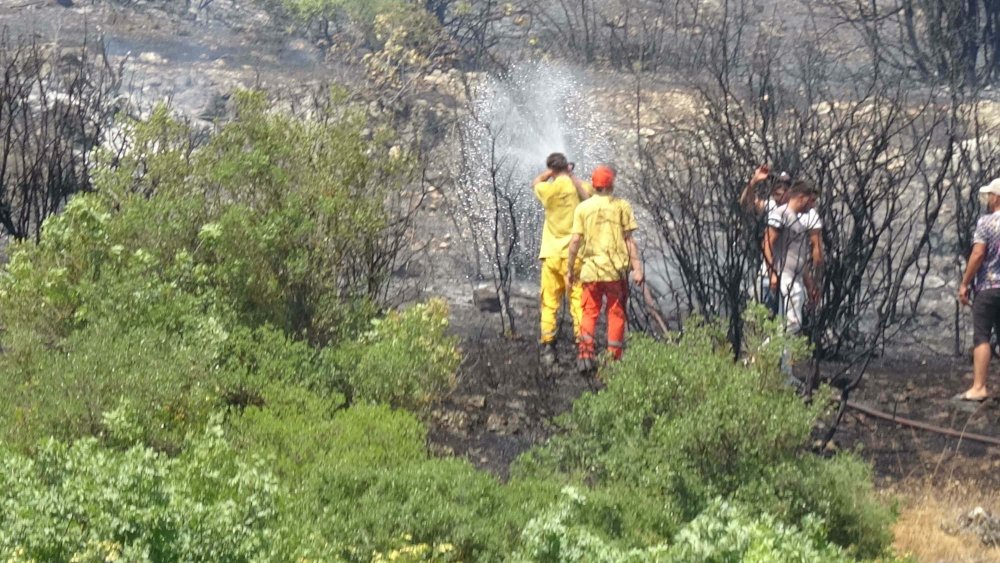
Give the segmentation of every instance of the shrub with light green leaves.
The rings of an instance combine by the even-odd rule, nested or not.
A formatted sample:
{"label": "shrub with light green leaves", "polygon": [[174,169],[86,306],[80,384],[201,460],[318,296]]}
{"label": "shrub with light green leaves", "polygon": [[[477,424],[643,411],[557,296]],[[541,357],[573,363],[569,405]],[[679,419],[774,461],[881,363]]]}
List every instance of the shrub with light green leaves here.
{"label": "shrub with light green leaves", "polygon": [[711,501],[704,511],[678,531],[672,540],[644,547],[627,548],[601,535],[600,531],[586,525],[588,513],[595,508],[589,501],[590,494],[573,487],[565,487],[559,501],[526,524],[522,536],[523,545],[513,561],[548,563],[624,563],[628,562],[701,563],[728,562],[767,563],[777,561],[795,561],[805,563],[833,563],[855,561],[844,550],[826,539],[824,525],[821,519],[810,515],[802,520],[802,528],[782,523],[772,515],[759,513],[718,499]]}
{"label": "shrub with light green leaves", "polygon": [[[0,393],[4,407],[0,411],[0,437],[11,446],[24,451],[48,436],[70,441],[85,436],[102,436],[110,443],[132,444],[137,440],[164,451],[175,452],[180,449],[186,433],[203,427],[211,413],[218,405],[217,373],[214,367],[218,348],[209,333],[191,334],[186,338],[154,328],[123,328],[107,322],[91,324],[62,341],[58,350],[33,352],[31,356],[2,365],[21,368],[7,370],[0,380]],[[108,416],[126,416],[135,423],[127,436],[116,436],[109,433]]]}
{"label": "shrub with light green leaves", "polygon": [[[750,313],[750,350],[757,351],[753,361],[734,361],[723,330],[712,324],[689,322],[677,343],[659,343],[642,337],[634,339],[624,359],[604,372],[608,387],[600,393],[585,395],[576,401],[572,412],[557,419],[563,431],[547,444],[521,457],[514,475],[537,476],[560,473],[581,478],[597,489],[615,486],[623,498],[656,499],[675,513],[675,523],[688,522],[704,512],[714,498],[738,498],[763,513],[769,511],[788,525],[799,525],[809,516],[827,522],[826,538],[863,557],[875,557],[889,547],[891,511],[871,496],[872,483],[863,463],[846,453],[835,460],[817,459],[806,452],[811,430],[824,405],[820,394],[812,407],[806,404],[786,385],[776,365],[783,349],[804,353],[804,345],[779,330],[755,330],[754,323],[766,318],[761,314]],[[658,531],[645,525],[641,535],[634,532],[638,527],[627,521],[624,525],[594,525],[626,545],[641,545],[670,540],[671,527],[667,521]]]}
{"label": "shrub with light green leaves", "polygon": [[[418,407],[448,387],[457,362],[454,340],[444,336],[447,311],[440,305],[419,306],[372,326],[395,256],[399,227],[386,204],[387,194],[397,194],[412,176],[412,162],[404,155],[389,152],[390,135],[348,104],[332,107],[322,119],[308,120],[271,110],[263,93],[237,93],[237,117],[201,146],[192,145],[190,132],[159,107],[147,121],[126,123],[130,147],[119,160],[98,154],[94,192],[75,196],[63,212],[47,219],[39,241],[14,244],[10,262],[0,275],[0,321],[4,353],[0,358],[0,434],[22,451],[50,434],[65,439],[99,435],[116,444],[103,422],[108,414],[144,413],[131,438],[165,451],[177,451],[186,432],[204,425],[212,409],[260,403],[262,391],[271,380],[302,386],[321,394]],[[351,348],[343,353],[328,350],[340,345]]]}
{"label": "shrub with light green leaves", "polygon": [[382,403],[418,410],[427,406],[437,397],[450,390],[454,383],[454,375],[460,359],[457,349],[457,339],[446,334],[448,323],[448,307],[442,300],[433,300],[425,304],[419,304],[401,312],[392,312],[384,318],[373,320],[371,329],[359,335],[356,341],[330,350],[329,354],[337,371],[340,389],[352,400]]}
{"label": "shrub with light green leaves", "polygon": [[279,511],[281,493],[278,483],[262,464],[239,461],[216,427],[210,427],[207,433],[196,439],[182,456],[173,459],[140,446],[124,451],[102,449],[95,440],[81,440],[72,445],[50,440],[42,444],[33,460],[6,451],[0,458],[0,557],[10,561],[257,561],[290,560],[299,556],[329,560],[328,546],[310,533],[307,526],[285,520]]}
{"label": "shrub with light green leaves", "polygon": [[415,557],[424,553],[423,548],[414,551],[413,545],[450,546],[446,557],[461,561],[504,561],[518,537],[521,528],[534,510],[539,510],[554,498],[559,486],[545,482],[525,482],[505,487],[495,477],[475,469],[465,460],[432,458],[426,451],[426,429],[411,413],[381,405],[359,405],[337,410],[305,391],[281,392],[272,390],[265,393],[268,405],[231,413],[228,422],[234,444],[248,456],[260,456],[271,461],[277,475],[290,486],[295,506],[305,521],[316,522],[316,530],[332,545],[341,546],[337,555],[351,561],[369,561],[373,552]]}

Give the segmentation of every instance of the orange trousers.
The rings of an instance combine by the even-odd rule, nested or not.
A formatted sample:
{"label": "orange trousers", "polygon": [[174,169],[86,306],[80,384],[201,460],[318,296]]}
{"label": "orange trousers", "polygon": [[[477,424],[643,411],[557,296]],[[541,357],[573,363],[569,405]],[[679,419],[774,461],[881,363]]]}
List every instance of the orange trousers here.
{"label": "orange trousers", "polygon": [[616,360],[621,359],[623,350],[626,325],[627,282],[623,280],[604,282],[583,282],[581,331],[579,343],[579,358],[594,358],[595,352],[595,333],[597,320],[601,312],[603,301],[607,300],[607,349]]}

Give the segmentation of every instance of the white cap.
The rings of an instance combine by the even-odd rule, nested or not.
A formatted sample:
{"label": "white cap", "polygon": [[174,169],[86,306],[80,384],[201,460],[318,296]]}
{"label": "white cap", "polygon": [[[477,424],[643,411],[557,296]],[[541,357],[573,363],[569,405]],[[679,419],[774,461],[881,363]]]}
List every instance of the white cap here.
{"label": "white cap", "polygon": [[1000,196],[1000,178],[992,180],[989,184],[980,188],[979,191],[980,194],[992,194]]}

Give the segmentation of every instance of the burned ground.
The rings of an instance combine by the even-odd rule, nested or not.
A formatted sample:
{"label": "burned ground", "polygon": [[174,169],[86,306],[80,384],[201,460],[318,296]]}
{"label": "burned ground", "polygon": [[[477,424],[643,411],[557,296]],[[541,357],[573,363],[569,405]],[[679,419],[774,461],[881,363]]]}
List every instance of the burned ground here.
{"label": "burned ground", "polygon": [[[583,393],[597,391],[593,383],[582,378],[572,369],[574,351],[565,327],[560,339],[558,371],[550,373],[539,367],[534,320],[538,310],[529,302],[518,303],[519,323],[525,334],[512,338],[499,334],[499,318],[468,305],[453,306],[453,330],[462,337],[464,358],[457,377],[455,390],[435,408],[430,426],[430,449],[440,455],[458,455],[505,480],[516,456],[559,431],[552,419],[572,408],[573,401]],[[1000,549],[983,544],[978,528],[961,525],[969,520],[1000,516],[1000,447],[923,431],[848,409],[833,438],[833,444],[821,455],[835,455],[850,449],[872,464],[876,485],[889,502],[898,503],[901,516],[895,528],[897,549],[920,560],[986,562],[1000,560]],[[952,397],[971,383],[971,366],[965,358],[930,356],[876,360],[870,365],[858,389],[851,394],[852,401],[880,411],[958,431],[1000,437],[1000,400],[992,399],[983,403],[955,402]],[[839,374],[845,366],[829,362],[820,368],[825,375]]]}

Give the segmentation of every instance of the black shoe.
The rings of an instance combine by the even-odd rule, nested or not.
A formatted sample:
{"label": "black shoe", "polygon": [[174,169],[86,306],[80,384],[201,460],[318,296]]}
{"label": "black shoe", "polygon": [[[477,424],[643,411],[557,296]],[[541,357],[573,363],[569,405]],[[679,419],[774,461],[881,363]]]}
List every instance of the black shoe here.
{"label": "black shoe", "polygon": [[557,361],[555,346],[555,342],[551,342],[549,343],[543,343],[541,348],[540,357],[540,362],[545,368],[550,368],[556,365]]}
{"label": "black shoe", "polygon": [[593,358],[578,358],[577,363],[577,369],[580,375],[585,376],[591,375],[596,372],[597,364]]}

